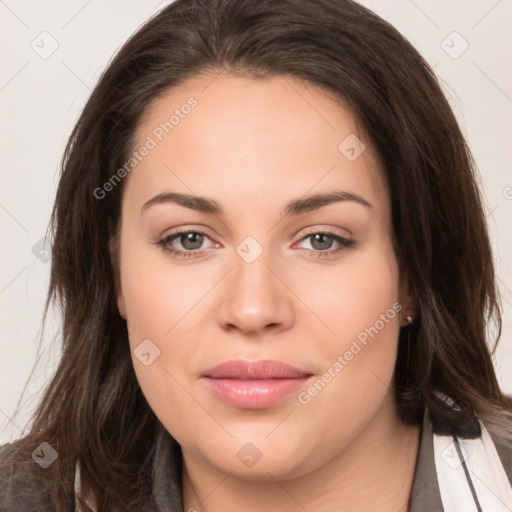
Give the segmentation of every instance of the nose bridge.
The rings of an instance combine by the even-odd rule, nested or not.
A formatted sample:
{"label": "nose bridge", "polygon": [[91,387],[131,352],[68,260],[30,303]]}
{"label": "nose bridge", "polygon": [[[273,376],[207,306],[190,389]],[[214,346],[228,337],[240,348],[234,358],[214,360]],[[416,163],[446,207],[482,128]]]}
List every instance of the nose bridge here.
{"label": "nose bridge", "polygon": [[219,321],[226,325],[231,324],[245,331],[253,331],[268,325],[287,324],[292,320],[292,305],[286,289],[273,273],[279,273],[275,258],[270,248],[266,248],[254,237],[248,235],[236,248],[236,252],[233,256],[233,270],[229,275],[226,283],[220,308]]}
{"label": "nose bridge", "polygon": [[234,270],[232,278],[233,283],[238,293],[243,293],[243,295],[253,295],[250,290],[254,290],[258,295],[270,293],[273,285],[270,281],[271,273],[268,268],[271,264],[271,249],[264,250],[261,245],[256,246],[256,242],[244,241],[237,247],[234,259]]}

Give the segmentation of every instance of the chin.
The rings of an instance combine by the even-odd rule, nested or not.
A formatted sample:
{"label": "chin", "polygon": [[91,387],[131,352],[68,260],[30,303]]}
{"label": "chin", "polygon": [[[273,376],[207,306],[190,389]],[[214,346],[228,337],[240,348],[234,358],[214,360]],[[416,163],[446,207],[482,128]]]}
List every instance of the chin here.
{"label": "chin", "polygon": [[214,453],[210,450],[202,456],[221,471],[243,479],[267,481],[273,478],[283,480],[295,478],[306,474],[315,469],[306,453],[293,443],[286,445],[279,441],[275,443],[263,439],[259,442],[229,440],[229,446],[218,444]]}

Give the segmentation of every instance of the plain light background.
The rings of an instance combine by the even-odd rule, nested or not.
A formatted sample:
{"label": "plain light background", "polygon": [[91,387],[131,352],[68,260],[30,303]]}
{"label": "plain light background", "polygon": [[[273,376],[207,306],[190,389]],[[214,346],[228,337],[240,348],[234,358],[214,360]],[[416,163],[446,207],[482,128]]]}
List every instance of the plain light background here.
{"label": "plain light background", "polygon": [[[2,49],[2,65],[0,69],[1,160],[0,183],[0,234],[2,242],[0,259],[0,444],[20,436],[45,384],[53,372],[59,356],[59,314],[50,315],[41,350],[37,350],[45,298],[49,280],[50,254],[37,256],[44,241],[59,175],[59,165],[65,144],[80,111],[101,73],[122,43],[149,17],[168,3],[146,0],[103,1],[95,0],[0,0],[0,42]],[[360,0],[363,4],[394,25],[420,52],[435,69],[469,143],[479,168],[503,301],[504,325],[495,363],[501,385],[506,392],[512,393],[512,270],[511,266],[512,184],[511,162],[512,130],[512,2],[508,0]],[[17,414],[18,401],[36,360],[37,364]]]}

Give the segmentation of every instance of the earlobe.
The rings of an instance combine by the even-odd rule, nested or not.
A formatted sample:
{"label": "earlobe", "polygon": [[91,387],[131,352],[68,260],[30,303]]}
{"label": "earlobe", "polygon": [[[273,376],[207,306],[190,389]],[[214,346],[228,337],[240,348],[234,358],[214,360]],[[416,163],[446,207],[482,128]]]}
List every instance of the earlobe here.
{"label": "earlobe", "polygon": [[119,312],[121,317],[126,320],[126,315],[124,299],[122,292],[116,292],[117,302]]}
{"label": "earlobe", "polygon": [[402,290],[400,304],[402,305],[400,325],[403,327],[410,325],[414,322],[418,315],[419,309],[416,295],[412,288],[407,280]]}

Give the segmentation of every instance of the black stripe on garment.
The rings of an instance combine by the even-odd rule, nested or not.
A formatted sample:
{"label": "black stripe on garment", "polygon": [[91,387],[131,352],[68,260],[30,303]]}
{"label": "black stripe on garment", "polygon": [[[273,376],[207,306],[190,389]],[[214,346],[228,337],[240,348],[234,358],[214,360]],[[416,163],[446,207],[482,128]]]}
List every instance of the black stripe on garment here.
{"label": "black stripe on garment", "polygon": [[453,439],[458,455],[463,467],[467,482],[469,486],[478,512],[483,512],[480,504],[470,475],[457,438],[454,433],[452,435]]}

